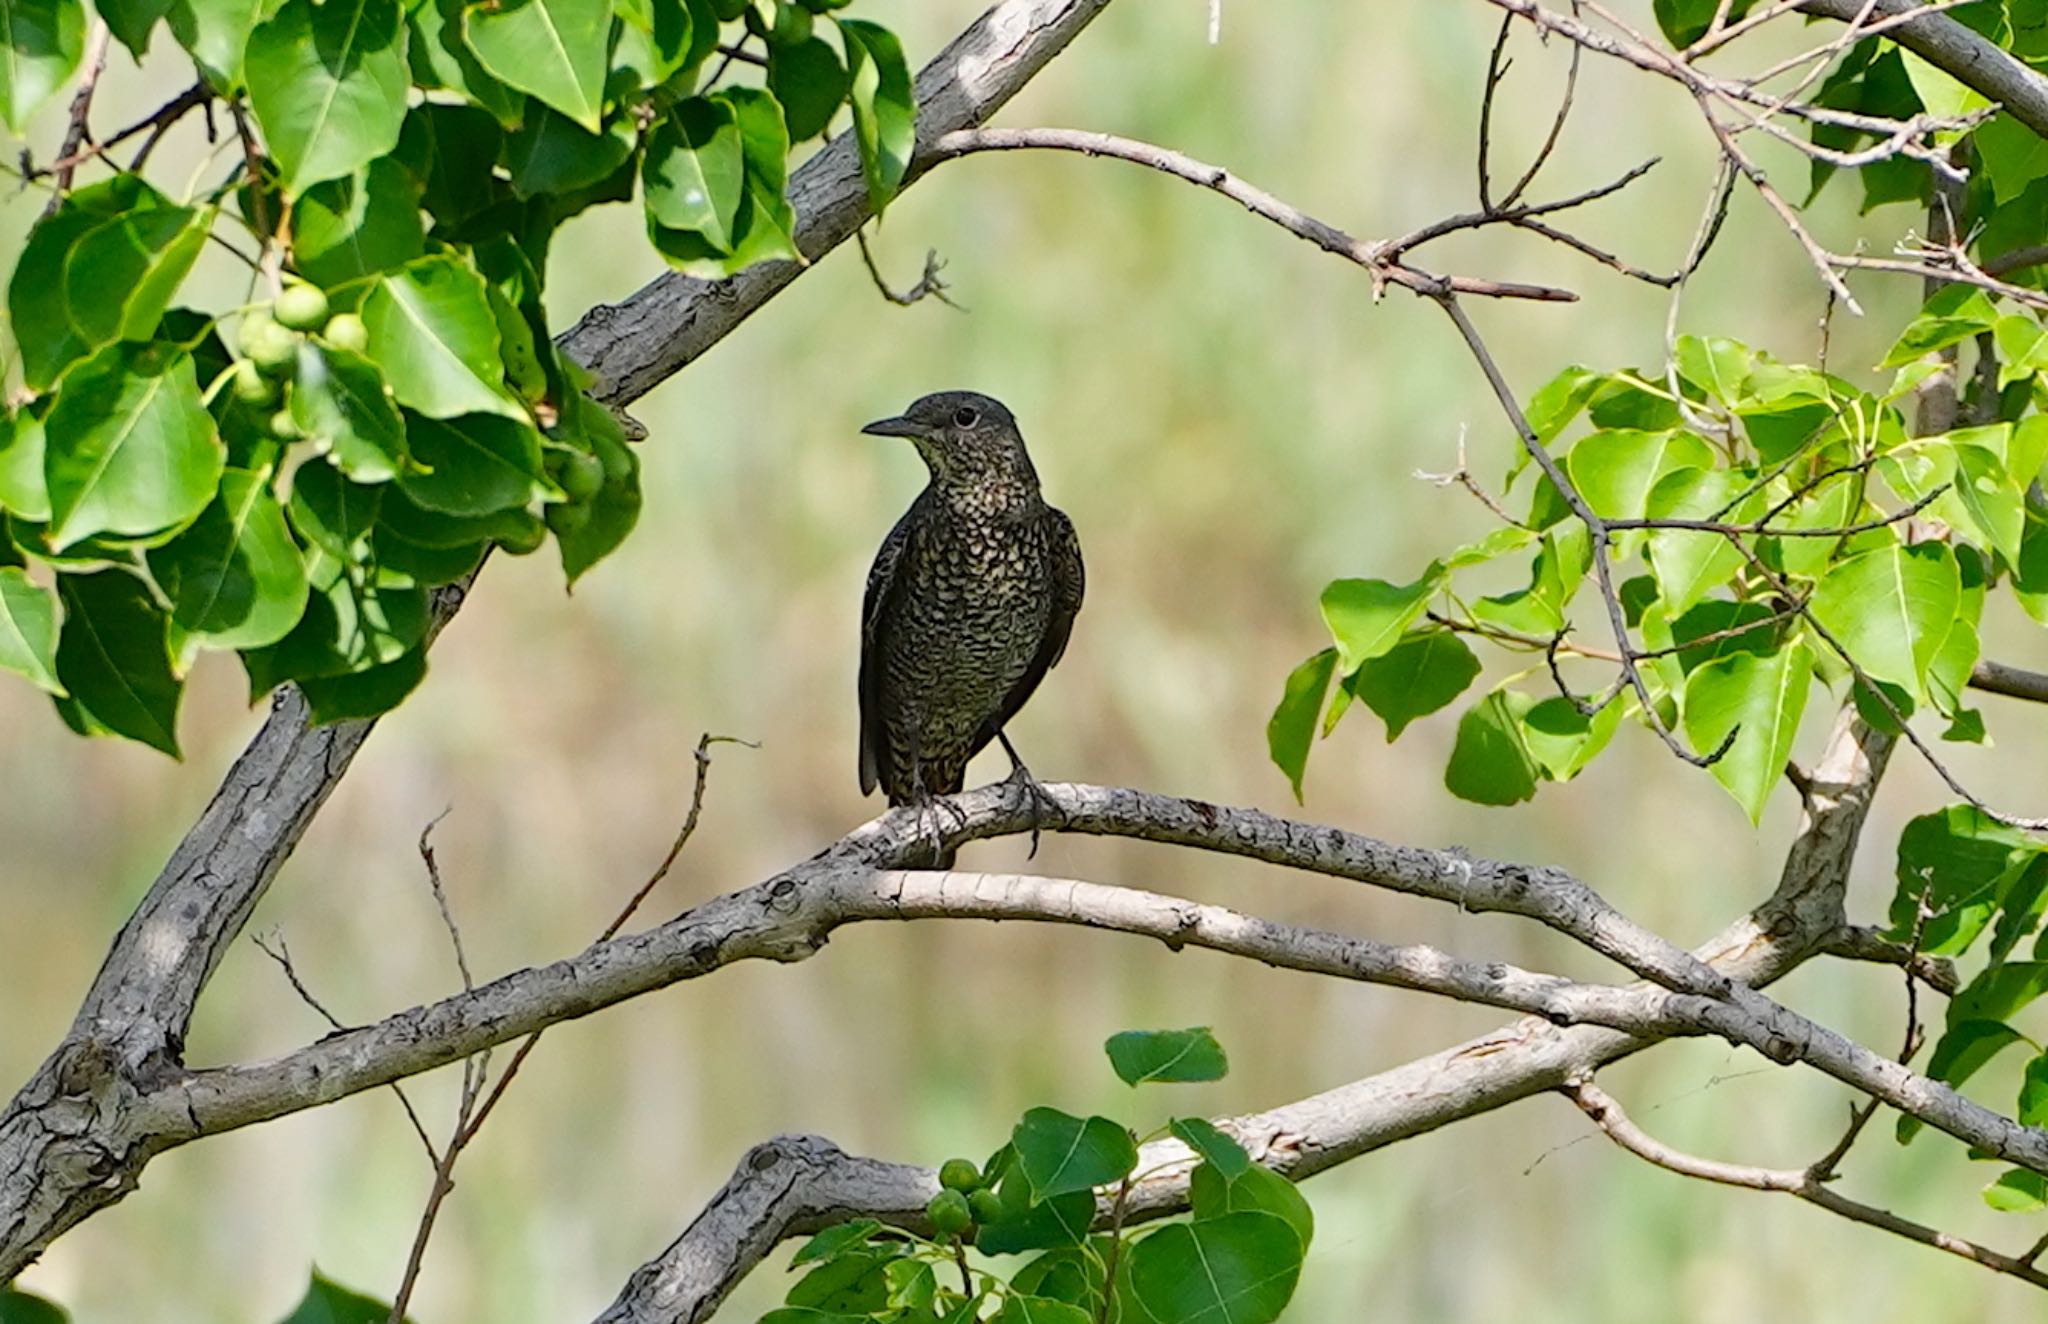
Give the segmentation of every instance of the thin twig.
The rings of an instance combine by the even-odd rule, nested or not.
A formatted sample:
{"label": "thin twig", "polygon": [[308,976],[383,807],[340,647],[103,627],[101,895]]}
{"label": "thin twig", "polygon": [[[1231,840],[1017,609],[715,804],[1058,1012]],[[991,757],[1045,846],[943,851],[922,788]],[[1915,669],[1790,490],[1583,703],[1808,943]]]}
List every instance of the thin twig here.
{"label": "thin twig", "polygon": [[68,125],[59,153],[59,162],[54,168],[56,176],[56,193],[46,207],[45,215],[55,212],[63,195],[70,190],[81,145],[91,141],[89,125],[90,111],[98,80],[105,67],[110,35],[109,27],[103,19],[95,19],[88,35],[83,63],[84,69],[69,108]]}
{"label": "thin twig", "polygon": [[[282,932],[276,930],[268,941],[263,934],[252,935],[255,945],[281,969],[291,986],[304,1003],[313,1010],[337,1032],[348,1028],[313,994],[297,972]],[[401,1083],[393,1081],[389,1087],[396,1096],[427,1155],[430,1163],[438,1167],[440,1156],[420,1117]]]}
{"label": "thin twig", "polygon": [[916,284],[900,292],[887,283],[872,254],[863,228],[854,231],[857,246],[874,286],[884,299],[899,306],[910,306],[929,296],[956,310],[965,311],[944,292],[950,287],[939,277],[945,264],[935,249],[928,250],[922,275]]}
{"label": "thin twig", "polygon": [[1619,1146],[1655,1165],[1688,1177],[1754,1190],[1786,1193],[1843,1217],[1943,1251],[2042,1288],[2048,1288],[2048,1275],[2025,1261],[1845,1197],[1811,1178],[1805,1170],[1776,1170],[1720,1162],[1682,1153],[1649,1135],[1627,1116],[1616,1100],[1588,1080],[1569,1083],[1561,1090]]}

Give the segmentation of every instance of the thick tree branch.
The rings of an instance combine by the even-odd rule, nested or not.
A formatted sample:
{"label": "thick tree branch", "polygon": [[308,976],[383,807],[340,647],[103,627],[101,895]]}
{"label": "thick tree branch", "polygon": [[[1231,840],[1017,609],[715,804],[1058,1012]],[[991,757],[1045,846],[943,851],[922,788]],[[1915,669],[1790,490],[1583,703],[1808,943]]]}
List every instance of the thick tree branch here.
{"label": "thick tree branch", "polygon": [[[1561,1028],[1526,1019],[1463,1045],[1298,1102],[1220,1123],[1260,1161],[1299,1180],[1375,1149],[1562,1085],[1652,1042],[1592,1027]],[[767,1253],[777,1226],[785,1236],[810,1232],[816,1224],[864,1215],[916,1229],[935,1178],[929,1172],[898,1173],[870,1202],[825,1219],[805,1220],[804,1213],[820,1205],[811,1192],[836,1189],[832,1178],[805,1167],[786,1185],[772,1176],[748,1180],[753,1156],[678,1242],[637,1272],[601,1324],[664,1324],[705,1320],[727,1291]],[[1697,953],[1725,972],[1762,984],[1789,972],[1839,927],[1843,887],[1871,795],[1892,743],[1846,714],[1816,768],[1805,823],[1789,854],[1778,889],[1767,902]],[[1185,1209],[1190,1156],[1175,1141],[1147,1146],[1139,1167],[1149,1175],[1130,1192],[1130,1217],[1158,1217]],[[792,1143],[822,1164],[866,1164],[872,1160],[833,1159],[825,1142],[807,1138],[769,1142],[770,1153]],[[1210,807],[1190,803],[1198,821]]]}
{"label": "thick tree branch", "polygon": [[861,1215],[929,1234],[923,1206],[939,1188],[934,1170],[848,1155],[821,1136],[781,1136],[749,1149],[731,1178],[675,1242],[632,1275],[618,1299],[598,1317],[597,1324],[698,1324],[709,1319],[730,1290],[785,1238],[806,1234]]}
{"label": "thick tree branch", "polygon": [[[186,1027],[201,989],[374,725],[357,721],[311,731],[302,699],[287,689],[112,946],[68,1036],[0,1115],[0,1282],[65,1229],[126,1193],[149,1154],[100,1143],[129,1101],[177,1070]],[[595,310],[561,339],[566,353],[599,376],[601,398],[616,406],[630,401],[679,370],[803,272],[798,264],[777,262],[711,283],[671,275],[617,305]],[[924,69],[917,82],[920,137],[926,140],[977,123],[1000,107],[1105,8],[1109,0],[1000,0]],[[850,135],[843,135],[795,171],[790,186],[801,250],[814,259],[847,238],[872,213]],[[443,625],[461,605],[465,585],[442,591],[433,620]]]}

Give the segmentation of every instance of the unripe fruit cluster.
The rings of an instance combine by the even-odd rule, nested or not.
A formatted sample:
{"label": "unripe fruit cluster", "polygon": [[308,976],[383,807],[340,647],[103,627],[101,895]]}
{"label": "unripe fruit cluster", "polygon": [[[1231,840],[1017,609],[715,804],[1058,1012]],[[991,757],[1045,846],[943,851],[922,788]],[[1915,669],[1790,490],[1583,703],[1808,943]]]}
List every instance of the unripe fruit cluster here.
{"label": "unripe fruit cluster", "polygon": [[940,1239],[963,1238],[974,1226],[999,1221],[1022,1211],[1007,1208],[991,1180],[968,1158],[954,1158],[946,1161],[939,1170],[941,1189],[927,1204],[926,1213]]}
{"label": "unripe fruit cluster", "polygon": [[[286,382],[296,369],[301,335],[316,332],[329,346],[361,354],[368,348],[368,330],[360,317],[353,313],[330,314],[328,299],[318,287],[293,281],[267,309],[253,309],[242,317],[236,341],[244,357],[235,364],[232,386],[237,400],[256,409],[281,404]],[[278,440],[295,440],[301,433],[288,408],[277,408],[269,420],[269,430]]]}

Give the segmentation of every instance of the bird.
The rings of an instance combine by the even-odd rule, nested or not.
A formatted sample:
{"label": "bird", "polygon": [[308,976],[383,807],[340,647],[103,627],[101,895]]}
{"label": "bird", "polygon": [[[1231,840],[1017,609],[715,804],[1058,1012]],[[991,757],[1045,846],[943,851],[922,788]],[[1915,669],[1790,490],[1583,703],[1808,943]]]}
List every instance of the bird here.
{"label": "bird", "polygon": [[[999,401],[974,391],[952,390],[923,396],[899,415],[868,423],[862,433],[909,439],[928,468],[929,482],[884,538],[867,578],[861,626],[859,775],[863,796],[880,787],[891,807],[911,805],[927,812],[936,798],[961,791],[968,763],[993,740],[1000,741],[1012,764],[1011,778],[1030,798],[1035,853],[1040,810],[1053,805],[1004,731],[1064,652],[1083,599],[1085,575],[1078,537],[1070,517],[1047,503],[1013,413]],[[931,867],[948,870],[954,860],[927,819]]]}

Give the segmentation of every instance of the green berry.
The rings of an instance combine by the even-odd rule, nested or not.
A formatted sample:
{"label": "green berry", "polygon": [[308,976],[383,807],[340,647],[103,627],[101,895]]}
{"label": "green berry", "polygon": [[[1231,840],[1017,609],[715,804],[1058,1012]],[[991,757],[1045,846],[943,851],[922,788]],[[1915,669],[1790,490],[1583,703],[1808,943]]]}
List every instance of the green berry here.
{"label": "green berry", "polygon": [[280,440],[295,440],[302,435],[300,428],[288,409],[278,409],[270,418],[269,429],[272,436]]}
{"label": "green berry", "polygon": [[326,341],[335,347],[357,353],[367,352],[369,338],[367,328],[361,317],[353,313],[339,313],[330,318],[321,334]]}
{"label": "green berry", "polygon": [[547,507],[546,525],[560,537],[570,536],[580,531],[588,524],[591,517],[591,507],[586,504],[555,504]]}
{"label": "green berry", "polygon": [[320,328],[327,322],[329,313],[328,299],[320,289],[309,284],[295,283],[283,289],[274,304],[274,318],[284,326],[296,331],[309,332]]}
{"label": "green berry", "polygon": [[507,519],[495,538],[499,546],[510,555],[521,556],[537,551],[545,542],[547,527],[541,520],[521,510],[516,519]]}
{"label": "green berry", "polygon": [[985,1188],[973,1190],[968,1196],[969,1203],[975,1222],[983,1224],[999,1222],[1004,1220],[1005,1212],[1001,1201],[993,1190]]}
{"label": "green berry", "polygon": [[266,406],[274,403],[278,397],[278,385],[262,374],[254,363],[246,358],[235,362],[232,388],[237,399],[250,406]]}
{"label": "green berry", "polygon": [[275,321],[266,319],[251,336],[245,350],[258,369],[268,375],[281,376],[288,374],[296,364],[298,344],[296,335]]}
{"label": "green berry", "polygon": [[557,481],[571,502],[586,502],[595,497],[605,484],[606,475],[603,463],[595,455],[572,453],[565,457]]}
{"label": "green berry", "polygon": [[926,1213],[936,1232],[942,1237],[956,1237],[973,1224],[973,1217],[967,1197],[957,1190],[943,1189],[926,1205]]}
{"label": "green berry", "polygon": [[946,1161],[939,1170],[939,1179],[943,1187],[965,1193],[971,1192],[982,1184],[981,1174],[977,1166],[970,1160],[963,1158],[954,1158]]}

